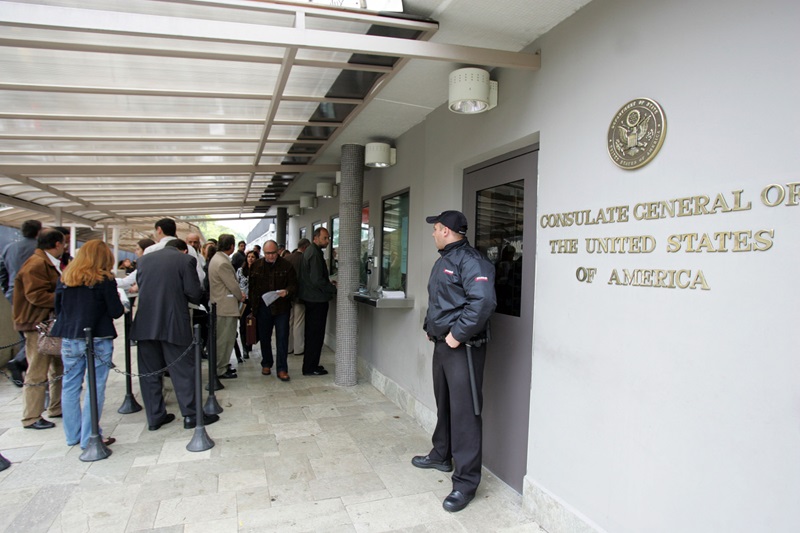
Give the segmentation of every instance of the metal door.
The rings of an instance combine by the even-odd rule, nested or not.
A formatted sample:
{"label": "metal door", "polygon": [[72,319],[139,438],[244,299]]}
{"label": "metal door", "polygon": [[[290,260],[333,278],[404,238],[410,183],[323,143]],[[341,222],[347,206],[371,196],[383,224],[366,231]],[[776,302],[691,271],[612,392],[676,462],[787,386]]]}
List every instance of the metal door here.
{"label": "metal door", "polygon": [[492,341],[488,344],[483,387],[484,398],[483,415],[483,465],[517,491],[521,493],[527,461],[530,389],[531,379],[536,219],[536,206],[538,146],[531,146],[466,169],[464,173],[463,202],[464,212],[469,220],[469,241],[496,265],[495,286],[499,305],[491,320]]}

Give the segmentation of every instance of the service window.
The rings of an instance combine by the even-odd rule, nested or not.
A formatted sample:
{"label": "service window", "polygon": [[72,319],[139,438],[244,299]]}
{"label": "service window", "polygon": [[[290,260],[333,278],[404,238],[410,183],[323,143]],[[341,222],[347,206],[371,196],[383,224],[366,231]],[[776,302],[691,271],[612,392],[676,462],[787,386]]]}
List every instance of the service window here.
{"label": "service window", "polygon": [[409,212],[409,191],[404,192],[384,199],[382,207],[383,216],[382,233],[381,278],[381,286],[387,290],[399,290],[406,291],[408,256]]}

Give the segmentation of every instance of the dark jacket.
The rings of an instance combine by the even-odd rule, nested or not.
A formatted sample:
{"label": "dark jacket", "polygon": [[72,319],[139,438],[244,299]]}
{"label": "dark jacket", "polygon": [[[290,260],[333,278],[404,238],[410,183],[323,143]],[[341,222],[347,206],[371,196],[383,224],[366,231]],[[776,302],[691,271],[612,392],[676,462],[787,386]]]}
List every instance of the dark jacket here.
{"label": "dark jacket", "polygon": [[437,338],[445,337],[450,332],[458,342],[465,343],[475,337],[480,337],[486,329],[488,321],[496,306],[496,299],[494,286],[495,270],[493,265],[468,243],[467,238],[449,244],[443,249],[439,251],[440,257],[433,266],[428,285],[429,305],[423,328],[429,336]]}
{"label": "dark jacket", "polygon": [[3,289],[7,298],[11,301],[13,294],[13,289],[16,275],[24,263],[34,252],[37,248],[37,238],[23,238],[22,240],[10,243],[3,251],[0,260],[0,285]]}
{"label": "dark jacket", "polygon": [[303,258],[301,263],[300,288],[299,297],[302,301],[315,302],[328,302],[336,295],[336,288],[331,282],[329,278],[329,272],[322,251],[317,245],[312,242],[306,249],[303,254]]}
{"label": "dark jacket", "polygon": [[263,302],[261,297],[264,293],[276,290],[288,290],[287,297],[279,298],[269,306],[273,316],[291,311],[292,299],[297,293],[298,286],[295,272],[293,266],[285,259],[278,256],[274,263],[269,263],[263,257],[251,264],[249,279],[249,301],[255,314]]}
{"label": "dark jacket", "polygon": [[19,331],[34,331],[37,324],[47,319],[55,304],[55,290],[60,274],[44,250],[36,249],[31,257],[23,264],[18,273],[15,280],[13,295],[13,317],[15,329]]}
{"label": "dark jacket", "polygon": [[231,255],[231,263],[235,271],[242,267],[246,260],[246,255],[238,250]]}
{"label": "dark jacket", "polygon": [[192,341],[192,331],[189,313],[188,303],[200,304],[203,292],[196,269],[197,263],[195,259],[173,247],[166,247],[140,257],[137,266],[137,283],[139,287],[137,302],[137,312],[132,324],[131,337],[136,340],[147,340],[164,341],[181,346],[188,346]]}
{"label": "dark jacket", "polygon": [[123,315],[124,309],[119,297],[114,279],[108,279],[90,287],[86,286],[68,287],[59,281],[56,288],[55,301],[56,322],[51,331],[53,336],[71,339],[85,339],[84,328],[92,328],[92,334],[94,338],[116,338],[117,334],[112,320]]}

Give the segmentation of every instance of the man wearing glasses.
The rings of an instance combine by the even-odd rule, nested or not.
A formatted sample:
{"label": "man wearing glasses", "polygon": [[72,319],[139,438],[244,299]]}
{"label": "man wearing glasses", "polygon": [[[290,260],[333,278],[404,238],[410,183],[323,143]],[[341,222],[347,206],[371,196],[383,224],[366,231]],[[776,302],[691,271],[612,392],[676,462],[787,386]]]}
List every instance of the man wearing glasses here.
{"label": "man wearing glasses", "polygon": [[[262,375],[271,375],[271,368],[275,362],[278,379],[284,381],[289,381],[287,356],[288,357],[289,321],[292,304],[292,298],[297,292],[297,278],[293,266],[285,259],[278,256],[278,244],[273,240],[269,240],[264,243],[263,256],[250,266],[249,285],[249,299],[255,315],[262,355]],[[276,357],[274,362],[271,342],[273,327],[276,332]],[[271,303],[266,304],[262,296],[266,294]]]}

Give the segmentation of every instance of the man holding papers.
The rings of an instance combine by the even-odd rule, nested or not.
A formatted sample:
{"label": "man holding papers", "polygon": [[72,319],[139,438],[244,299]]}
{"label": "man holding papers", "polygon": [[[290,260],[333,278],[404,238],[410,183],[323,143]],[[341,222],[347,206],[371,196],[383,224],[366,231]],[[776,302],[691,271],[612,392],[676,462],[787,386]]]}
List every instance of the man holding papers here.
{"label": "man holding papers", "polygon": [[[264,242],[263,256],[250,267],[249,286],[249,298],[255,315],[262,355],[262,375],[271,375],[273,363],[275,363],[278,378],[283,381],[289,381],[287,357],[288,353],[289,322],[292,298],[297,292],[297,277],[293,267],[287,260],[278,256],[278,245],[274,240]],[[274,362],[271,342],[273,327],[276,333],[276,357]]]}

